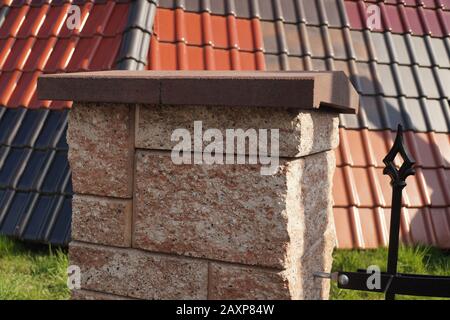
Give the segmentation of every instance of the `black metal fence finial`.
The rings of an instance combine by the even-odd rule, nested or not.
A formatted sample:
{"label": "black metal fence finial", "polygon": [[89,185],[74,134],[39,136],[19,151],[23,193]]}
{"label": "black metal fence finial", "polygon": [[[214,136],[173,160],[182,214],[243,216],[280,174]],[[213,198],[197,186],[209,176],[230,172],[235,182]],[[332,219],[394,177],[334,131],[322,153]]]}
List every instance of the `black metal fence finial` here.
{"label": "black metal fence finial", "polygon": [[[403,127],[399,124],[398,126],[396,138],[393,145],[388,153],[383,160],[385,167],[382,174],[388,174],[391,178],[391,183],[394,187],[396,186],[403,187],[407,186],[406,185],[405,179],[410,175],[414,175],[415,173],[414,167],[415,161],[410,154],[404,142],[403,133]],[[395,158],[399,153],[404,162],[398,170],[395,164]]]}
{"label": "black metal fence finial", "polygon": [[[413,167],[415,163],[404,142],[402,126],[399,124],[395,141],[391,149],[383,160],[385,167],[383,171],[383,174],[389,175],[391,179],[391,185],[393,189],[393,193],[391,207],[390,231],[387,270],[387,274],[394,276],[397,274],[397,266],[398,256],[399,238],[401,217],[402,197],[402,191],[406,184],[406,178],[410,175],[414,175],[415,171]],[[388,288],[386,295],[386,300],[395,300],[395,294]],[[399,154],[403,160],[403,162],[398,170],[395,164],[395,159]]]}

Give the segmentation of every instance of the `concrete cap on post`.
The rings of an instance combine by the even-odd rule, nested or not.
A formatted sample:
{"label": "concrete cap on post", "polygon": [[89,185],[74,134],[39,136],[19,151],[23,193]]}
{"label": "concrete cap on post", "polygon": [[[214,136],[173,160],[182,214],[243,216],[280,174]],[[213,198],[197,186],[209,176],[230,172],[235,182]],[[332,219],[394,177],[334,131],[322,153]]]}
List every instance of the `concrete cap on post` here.
{"label": "concrete cap on post", "polygon": [[70,100],[82,102],[141,103],[152,104],[175,105],[228,106],[256,107],[276,107],[325,110],[341,113],[357,113],[359,104],[359,95],[343,72],[306,72],[216,71],[102,71],[100,72],[86,72],[67,74],[54,74],[41,76],[38,80],[38,98],[45,100]]}

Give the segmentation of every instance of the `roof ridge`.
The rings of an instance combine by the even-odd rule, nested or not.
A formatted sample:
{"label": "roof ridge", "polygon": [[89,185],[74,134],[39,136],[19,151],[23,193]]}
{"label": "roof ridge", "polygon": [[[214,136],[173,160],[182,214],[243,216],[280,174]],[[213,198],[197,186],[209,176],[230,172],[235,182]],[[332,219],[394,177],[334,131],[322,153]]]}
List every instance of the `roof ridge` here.
{"label": "roof ridge", "polygon": [[13,0],[8,4],[0,5],[0,8],[18,8],[26,6],[31,7],[41,7],[45,5],[49,5],[53,7],[62,6],[67,4],[78,5],[83,5],[87,3],[97,4],[101,4],[109,2],[124,3],[129,3],[135,0]]}
{"label": "roof ridge", "polygon": [[129,30],[127,29],[123,29],[125,30],[118,31],[114,33],[106,34],[101,32],[97,32],[89,34],[72,34],[64,36],[56,35],[41,36],[30,34],[26,36],[15,36],[11,35],[5,36],[0,36],[0,40],[7,40],[11,39],[20,40],[26,40],[34,38],[34,39],[39,40],[47,40],[51,38],[55,38],[59,40],[62,39],[62,40],[66,39],[77,38],[84,39],[97,37],[108,38],[114,38],[123,34]]}
{"label": "roof ridge", "polygon": [[148,62],[147,56],[149,50],[154,21],[158,2],[157,0],[136,0],[132,5],[126,26],[123,33],[122,43],[116,61],[116,69],[125,70],[143,70]]}

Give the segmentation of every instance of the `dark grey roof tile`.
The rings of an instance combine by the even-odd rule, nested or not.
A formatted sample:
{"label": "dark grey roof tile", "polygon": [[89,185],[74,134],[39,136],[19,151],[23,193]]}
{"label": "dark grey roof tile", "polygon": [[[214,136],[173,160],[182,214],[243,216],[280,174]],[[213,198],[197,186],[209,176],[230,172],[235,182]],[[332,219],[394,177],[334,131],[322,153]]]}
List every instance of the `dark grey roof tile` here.
{"label": "dark grey roof tile", "polygon": [[15,191],[13,190],[8,190],[0,189],[0,227],[8,212],[14,196]]}
{"label": "dark grey roof tile", "polygon": [[266,20],[273,21],[277,19],[275,12],[272,5],[272,1],[270,0],[259,0],[259,4],[260,14],[262,20]]}
{"label": "dark grey roof tile", "polygon": [[431,45],[436,64],[440,67],[446,68],[450,68],[450,51],[449,53],[450,47],[448,50],[443,39],[439,38],[435,38],[429,37],[429,38]]}
{"label": "dark grey roof tile", "polygon": [[352,76],[351,75],[349,63],[348,61],[336,60],[334,62],[334,70],[339,71],[343,71],[346,75],[348,77]]}
{"label": "dark grey roof tile", "polygon": [[133,2],[133,3],[128,20],[126,28],[138,28],[144,31],[149,31],[147,27],[148,23],[147,19],[149,11],[151,6],[151,2],[147,0],[137,0]]}
{"label": "dark grey roof tile", "polygon": [[250,18],[254,16],[252,11],[251,2],[252,1],[244,0],[236,0],[238,1],[234,1],[235,11],[236,11],[236,15],[241,18]]}
{"label": "dark grey roof tile", "polygon": [[18,172],[20,172],[21,166],[22,166],[27,154],[27,150],[20,148],[8,148],[8,150],[6,153],[6,158],[2,162],[0,166],[0,188],[6,189],[10,186],[14,187],[13,184],[13,180],[15,180]]}
{"label": "dark grey roof tile", "polygon": [[443,91],[445,98],[450,99],[450,69],[447,69],[439,68],[437,73],[438,73],[439,80],[442,85]]}
{"label": "dark grey roof tile", "polygon": [[279,58],[279,56],[275,54],[265,54],[265,59],[266,69],[270,71],[276,71],[281,70],[281,66]]}
{"label": "dark grey roof tile", "polygon": [[353,129],[361,128],[361,126],[359,122],[358,115],[352,114],[340,114],[339,116],[340,122],[340,126],[343,127]]}
{"label": "dark grey roof tile", "polygon": [[42,149],[55,148],[64,134],[67,126],[67,110],[62,111],[58,111],[49,112],[45,119],[43,116],[43,126],[39,135],[34,144],[34,148]]}
{"label": "dark grey roof tile", "polygon": [[285,22],[292,23],[296,23],[300,22],[298,9],[296,4],[297,0],[279,0],[279,3],[282,11],[282,15],[284,19]]}
{"label": "dark grey roof tile", "polygon": [[406,129],[417,131],[425,132],[425,131],[429,130],[426,117],[421,106],[419,99],[415,98],[405,98],[405,106],[406,112],[404,116],[406,124]]}
{"label": "dark grey roof tile", "polygon": [[33,149],[28,162],[34,165],[28,165],[22,173],[17,185],[17,189],[25,191],[37,191],[36,188],[35,183],[38,179],[39,174],[41,173],[46,163],[49,154],[48,150],[39,150]]}
{"label": "dark grey roof tile", "polygon": [[338,3],[340,0],[323,0],[323,2],[327,18],[328,24],[331,27],[341,28],[343,25],[341,18],[341,16]]}
{"label": "dark grey roof tile", "polygon": [[305,70],[304,63],[304,59],[300,57],[290,56],[289,58],[288,56],[289,69],[292,70],[297,70],[301,71]]}
{"label": "dark grey roof tile", "polygon": [[[121,47],[116,60],[117,68],[120,69],[126,69],[131,66],[136,67],[147,64],[147,55],[150,44],[149,40],[153,29],[153,23],[157,8],[154,1],[149,0],[137,0],[133,2],[128,19],[126,30],[122,37]],[[136,62],[127,62],[127,60],[133,60]],[[178,3],[178,5],[183,5],[183,3]],[[135,68],[136,71],[139,68]]]}
{"label": "dark grey roof tile", "polygon": [[20,124],[20,128],[15,135],[12,145],[19,147],[30,147],[34,145],[37,138],[41,130],[47,116],[49,112],[35,112],[31,110],[27,110],[25,115]]}
{"label": "dark grey roof tile", "polygon": [[[176,0],[158,0],[158,6],[162,8],[166,8],[171,9],[176,8]],[[194,0],[191,2],[198,3],[198,1]]]}
{"label": "dark grey roof tile", "polygon": [[[26,223],[21,223],[19,227],[23,233],[22,238],[25,237],[30,240],[35,241],[42,241],[43,237],[42,232],[47,224],[47,218],[46,218],[53,209],[50,204],[54,201],[54,196],[38,194],[34,193],[35,198],[32,208],[28,207],[28,212],[34,213],[27,217]],[[58,243],[62,244],[67,242],[67,238]],[[66,214],[71,214],[71,210],[63,213]],[[68,226],[70,227],[71,224],[69,219]]]}
{"label": "dark grey roof tile", "polygon": [[70,237],[71,228],[70,230],[71,213],[70,215],[72,204],[71,197],[65,196],[63,199],[62,205],[59,207],[61,214],[57,215],[52,229],[47,231],[49,232],[45,235],[48,239],[52,239],[52,242],[57,243],[64,243],[65,239]]}
{"label": "dark grey roof tile", "polygon": [[399,73],[399,77],[400,83],[403,93],[406,97],[418,97],[419,95],[418,90],[415,79],[413,73],[413,72],[410,66],[400,66],[398,67]]}
{"label": "dark grey roof tile", "polygon": [[429,98],[434,98],[436,99],[440,97],[433,72],[431,68],[422,67],[418,67],[420,68],[417,68],[419,75],[419,80],[420,84],[419,88],[423,95]]}
{"label": "dark grey roof tile", "polygon": [[263,37],[264,49],[266,53],[277,54],[279,53],[277,31],[275,22],[267,21],[261,21],[261,26]]}
{"label": "dark grey roof tile", "polygon": [[330,38],[334,56],[335,59],[348,59],[347,51],[344,38],[344,34],[342,29],[335,29],[329,28],[328,30]]}
{"label": "dark grey roof tile", "polygon": [[396,59],[396,63],[397,62],[401,64],[410,64],[412,63],[410,59],[409,53],[406,41],[406,39],[403,35],[393,34],[392,35],[392,40],[394,47],[394,55]]}
{"label": "dark grey roof tile", "polygon": [[281,21],[279,20],[275,22],[275,29],[277,36],[278,52],[281,53],[288,53],[288,46],[286,38],[286,34],[284,26],[285,24]]}
{"label": "dark grey roof tile", "polygon": [[424,101],[426,111],[428,115],[431,127],[431,130],[438,132],[450,132],[450,120],[448,117],[448,101],[446,104],[444,100],[433,100],[429,99]]}
{"label": "dark grey roof tile", "polygon": [[365,120],[370,130],[371,129],[376,129],[383,128],[384,124],[383,119],[380,112],[380,109],[377,103],[377,98],[374,96],[360,96],[360,107],[364,110]]}
{"label": "dark grey roof tile", "polygon": [[377,64],[376,67],[377,67],[378,83],[384,94],[384,95],[388,96],[397,97],[398,93],[395,78],[393,71],[394,66],[383,64]]}
{"label": "dark grey roof tile", "polygon": [[294,24],[284,24],[284,28],[286,36],[287,45],[289,54],[292,55],[299,56],[303,56],[302,43],[301,45],[300,38],[300,34],[299,30],[298,25]]}
{"label": "dark grey roof tile", "polygon": [[365,40],[364,33],[363,31],[351,30],[350,32],[353,49],[354,52],[358,61],[368,61],[369,57]]}
{"label": "dark grey roof tile", "polygon": [[426,43],[423,37],[419,36],[411,36],[412,48],[412,53],[414,61],[421,66],[431,66],[431,63],[426,45]]}
{"label": "dark grey roof tile", "polygon": [[319,26],[321,23],[317,6],[317,1],[304,0],[300,0],[303,6],[304,11],[304,17],[303,17],[308,25],[312,25]]}
{"label": "dark grey roof tile", "polygon": [[312,59],[313,70],[318,71],[326,71],[328,70],[327,65],[325,59],[315,58]]}
{"label": "dark grey roof tile", "polygon": [[372,32],[370,37],[373,45],[373,47],[375,50],[376,60],[380,63],[390,63],[391,61],[389,56],[389,52],[387,46],[383,33]]}
{"label": "dark grey roof tile", "polygon": [[[210,9],[213,14],[222,15],[226,15],[227,11],[226,5],[225,4],[225,0],[211,0],[209,1],[210,7]],[[197,6],[200,7],[200,4]],[[200,0],[199,2],[201,2]]]}
{"label": "dark grey roof tile", "polygon": [[46,193],[54,193],[62,187],[65,178],[69,173],[69,165],[67,159],[67,153],[60,151],[57,152],[55,151],[50,164],[48,171],[43,180],[43,183],[41,187],[41,190]]}
{"label": "dark grey roof tile", "polygon": [[321,58],[326,57],[326,54],[324,44],[324,40],[322,36],[321,29],[320,27],[312,26],[307,26],[307,33],[310,40],[309,43],[311,51],[312,56],[316,58]]}
{"label": "dark grey roof tile", "polygon": [[3,130],[0,130],[0,145],[11,145],[12,142],[19,128],[23,118],[26,112],[24,108],[13,109],[0,107],[2,109],[0,121],[0,128]]}
{"label": "dark grey roof tile", "polygon": [[30,195],[29,193],[18,192],[13,195],[10,205],[9,210],[16,214],[9,214],[5,216],[0,225],[0,233],[7,235],[12,235],[15,233],[16,227],[20,222],[21,217],[26,209],[26,205],[29,203],[29,199]]}
{"label": "dark grey roof tile", "polygon": [[388,128],[392,130],[396,130],[398,124],[402,124],[402,126],[406,127],[406,122],[403,116],[402,105],[402,101],[395,97],[386,97],[382,100],[384,100],[384,108],[386,113],[387,119],[384,121],[388,122],[386,124]]}

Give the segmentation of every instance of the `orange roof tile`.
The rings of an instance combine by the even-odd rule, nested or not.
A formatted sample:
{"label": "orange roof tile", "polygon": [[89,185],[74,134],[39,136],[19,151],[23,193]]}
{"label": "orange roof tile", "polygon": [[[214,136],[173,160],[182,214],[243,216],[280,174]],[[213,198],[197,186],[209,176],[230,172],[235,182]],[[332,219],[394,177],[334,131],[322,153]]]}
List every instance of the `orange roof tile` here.
{"label": "orange roof tile", "polygon": [[0,29],[0,83],[2,89],[0,93],[0,105],[10,107],[27,107],[31,108],[46,107],[58,109],[71,106],[70,102],[54,102],[38,101],[35,96],[37,76],[42,73],[73,72],[91,70],[107,70],[113,67],[121,42],[128,14],[129,3],[118,3],[114,1],[107,1],[97,4],[88,1],[80,3],[81,13],[81,30],[76,29],[70,30],[65,23],[71,3],[52,4],[44,3],[26,3],[21,6],[20,1],[13,1],[5,20]]}
{"label": "orange roof tile", "polygon": [[[367,30],[363,16],[366,2],[336,0],[337,7],[325,2],[327,10],[345,9],[344,15],[333,16],[334,12],[326,11],[333,20],[320,21],[325,16],[323,11],[314,16],[314,10],[323,10],[309,2],[302,0],[298,15],[277,11],[269,2],[259,1],[259,8],[251,7],[248,12],[236,10],[228,12],[226,7],[206,7],[201,10],[192,3],[186,6],[184,1],[171,4],[171,0],[164,0],[163,7],[158,9],[155,20],[155,33],[151,40],[148,69],[227,69],[231,70],[252,69],[292,70],[329,69],[346,71],[351,76],[357,69],[359,77],[366,74],[366,79],[356,77],[365,103],[361,117],[367,123],[368,118],[371,122],[375,110],[384,116],[393,114],[392,106],[379,97],[377,92],[397,94],[394,82],[393,89],[380,83],[379,79],[386,82],[389,65],[378,65],[374,69],[372,61],[374,48],[368,48],[361,30]],[[389,184],[389,178],[382,173],[384,165],[382,161],[393,143],[396,133],[379,125],[376,130],[369,130],[366,125],[361,128],[340,128],[340,146],[336,151],[337,167],[334,179],[334,215],[339,248],[372,248],[387,244],[392,190]],[[402,217],[402,240],[407,243],[424,243],[450,248],[450,134],[446,132],[415,132],[409,129],[405,134],[407,144],[417,162],[417,175],[409,178],[404,194]],[[439,37],[446,33],[446,24],[439,20],[450,15],[445,6],[431,6],[431,1],[423,8],[417,6],[415,1],[407,1],[404,7],[388,1],[382,7],[383,29],[402,34],[406,32],[405,25],[413,31],[414,35],[423,35],[430,31],[433,37]],[[416,84],[411,72],[411,86],[401,87],[412,97],[418,97],[424,88]],[[439,99],[439,93],[430,93],[437,88],[430,81],[429,95]],[[412,69],[402,67],[401,71],[406,80]],[[333,36],[331,48],[324,37],[328,32]],[[432,100],[423,100],[431,109]],[[404,13],[400,19],[393,19]],[[414,116],[410,122],[419,119]],[[307,5],[309,11],[303,11]],[[415,92],[410,90],[415,85]],[[376,78],[372,76],[375,70]]]}

